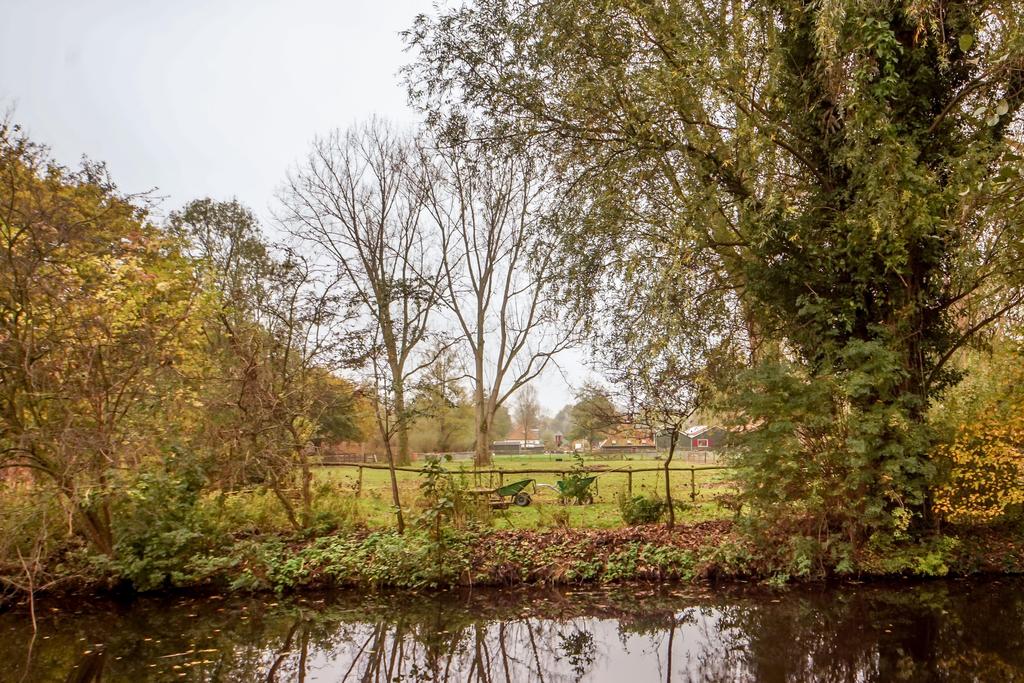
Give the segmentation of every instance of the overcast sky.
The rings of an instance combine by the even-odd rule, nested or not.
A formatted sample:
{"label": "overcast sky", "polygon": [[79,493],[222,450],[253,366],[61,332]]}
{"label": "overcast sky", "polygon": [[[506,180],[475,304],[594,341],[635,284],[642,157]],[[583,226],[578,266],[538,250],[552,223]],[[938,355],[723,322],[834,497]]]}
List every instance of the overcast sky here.
{"label": "overcast sky", "polygon": [[[107,162],[115,180],[129,193],[156,189],[164,213],[196,197],[237,198],[268,219],[273,196],[287,169],[304,154],[313,136],[380,114],[402,125],[416,123],[397,72],[407,59],[398,32],[410,26],[416,14],[432,10],[432,0],[110,0],[0,0],[0,109],[14,108],[14,117],[36,141],[49,144],[58,160],[72,164],[82,155]],[[536,384],[543,404],[552,413],[571,398],[571,390],[554,371]],[[564,363],[572,382],[578,383],[585,374],[576,353]]]}

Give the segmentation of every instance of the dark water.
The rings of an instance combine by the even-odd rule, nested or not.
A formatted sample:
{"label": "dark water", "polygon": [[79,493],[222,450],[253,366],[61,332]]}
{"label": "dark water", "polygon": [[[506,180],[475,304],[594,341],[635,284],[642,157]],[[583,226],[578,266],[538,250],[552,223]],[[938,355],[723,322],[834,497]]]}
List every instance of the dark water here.
{"label": "dark water", "polygon": [[291,599],[190,598],[137,600],[133,602],[42,603],[38,634],[33,641],[26,613],[0,613],[0,680],[7,681],[606,681],[637,683],[641,681],[1024,681],[1024,579],[1004,579],[810,588],[777,592],[749,589],[630,588],[607,591],[556,591],[552,590],[451,592],[438,595],[337,594]]}

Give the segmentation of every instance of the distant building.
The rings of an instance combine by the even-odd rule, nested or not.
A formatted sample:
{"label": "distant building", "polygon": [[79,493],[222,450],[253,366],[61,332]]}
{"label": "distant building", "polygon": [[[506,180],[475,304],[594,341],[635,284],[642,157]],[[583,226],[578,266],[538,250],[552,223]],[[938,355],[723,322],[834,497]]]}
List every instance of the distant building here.
{"label": "distant building", "polygon": [[522,430],[517,430],[511,433],[507,439],[499,440],[492,442],[491,447],[492,452],[503,454],[516,454],[520,453],[531,454],[544,453],[546,449],[544,442],[539,437],[539,429],[531,429],[529,432],[529,438],[525,438]]}
{"label": "distant building", "polygon": [[635,425],[621,424],[608,431],[607,435],[598,445],[599,450],[621,450],[654,449],[655,443],[651,431]]}
{"label": "distant building", "polygon": [[720,427],[703,425],[699,425],[688,428],[684,432],[683,437],[679,441],[677,448],[685,450],[715,450],[723,446],[727,434],[726,430]]}

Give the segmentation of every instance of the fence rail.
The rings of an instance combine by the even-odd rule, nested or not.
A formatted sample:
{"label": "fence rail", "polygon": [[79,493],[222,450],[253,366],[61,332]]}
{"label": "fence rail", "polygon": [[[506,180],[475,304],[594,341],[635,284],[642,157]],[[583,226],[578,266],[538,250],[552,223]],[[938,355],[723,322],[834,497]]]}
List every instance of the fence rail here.
{"label": "fence rail", "polygon": [[[580,470],[589,474],[625,474],[627,478],[627,487],[628,495],[632,495],[633,487],[633,475],[637,473],[664,472],[689,472],[690,496],[692,501],[697,498],[696,472],[736,469],[732,466],[718,465],[671,467],[660,466],[631,468],[629,467],[615,468],[599,465],[597,466],[585,466]],[[496,468],[471,469],[460,468],[451,470],[444,470],[443,475],[472,475],[479,482],[485,474],[492,485],[494,475],[498,477],[498,487],[504,486],[504,476],[511,474],[519,475],[532,474],[557,475],[563,478],[569,473],[576,470],[568,468]],[[337,462],[320,464],[325,467],[349,467],[358,469],[356,495],[361,495],[363,483],[363,473],[364,469],[388,471],[390,467],[385,464],[374,464]],[[425,470],[417,467],[395,466],[395,471],[423,474]]]}
{"label": "fence rail", "polygon": [[[387,462],[384,457],[374,452],[364,453],[328,453],[318,452],[314,457],[317,465],[331,465],[361,463],[374,463],[381,464]],[[666,451],[656,451],[652,449],[638,449],[621,448],[617,449],[596,449],[586,453],[590,457],[612,461],[616,460],[625,461],[627,456],[634,455],[655,456],[647,459],[660,460]],[[717,464],[718,460],[717,452],[706,450],[695,450],[677,449],[672,462],[681,462],[711,464]],[[473,460],[476,453],[472,451],[460,452],[431,452],[413,453],[413,458],[425,460],[431,458],[459,462]],[[498,452],[497,455],[511,455],[540,456],[541,461],[556,462],[563,458],[572,457],[573,452],[549,452],[539,453],[525,451],[521,453]]]}

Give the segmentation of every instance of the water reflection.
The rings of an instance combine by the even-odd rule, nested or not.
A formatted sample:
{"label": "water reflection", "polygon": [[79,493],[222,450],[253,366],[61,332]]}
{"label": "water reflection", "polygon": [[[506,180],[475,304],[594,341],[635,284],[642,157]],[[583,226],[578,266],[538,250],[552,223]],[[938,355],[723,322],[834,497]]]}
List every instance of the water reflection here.
{"label": "water reflection", "polygon": [[0,680],[23,681],[441,681],[839,681],[1024,680],[1024,580],[835,587],[767,594],[762,591],[727,590],[507,591],[476,591],[429,596],[345,594],[293,600],[199,598],[137,601],[131,604],[43,605],[39,635],[32,641],[27,616],[13,613],[0,615]]}

